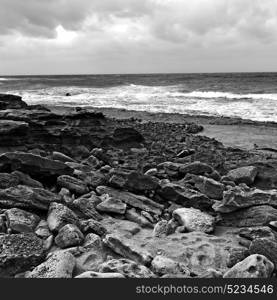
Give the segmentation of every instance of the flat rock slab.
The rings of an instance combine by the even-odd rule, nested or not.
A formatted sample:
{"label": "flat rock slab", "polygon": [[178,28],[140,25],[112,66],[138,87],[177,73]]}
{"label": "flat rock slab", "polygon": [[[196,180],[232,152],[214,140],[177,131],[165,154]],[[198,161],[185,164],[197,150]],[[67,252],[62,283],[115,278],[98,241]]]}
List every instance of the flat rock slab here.
{"label": "flat rock slab", "polygon": [[45,257],[44,249],[42,240],[37,237],[33,234],[15,234],[11,235],[0,235],[0,277],[8,277],[16,275],[18,273],[24,272],[37,265],[42,262]]}

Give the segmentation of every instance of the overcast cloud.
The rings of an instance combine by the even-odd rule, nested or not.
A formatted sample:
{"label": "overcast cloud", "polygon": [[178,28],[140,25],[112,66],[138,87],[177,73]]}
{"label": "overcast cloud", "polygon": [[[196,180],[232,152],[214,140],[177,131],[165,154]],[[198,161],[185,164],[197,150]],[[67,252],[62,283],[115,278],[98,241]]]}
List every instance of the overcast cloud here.
{"label": "overcast cloud", "polygon": [[265,71],[277,71],[277,0],[271,0],[23,0],[0,0],[0,74],[46,74],[91,73],[181,72]]}

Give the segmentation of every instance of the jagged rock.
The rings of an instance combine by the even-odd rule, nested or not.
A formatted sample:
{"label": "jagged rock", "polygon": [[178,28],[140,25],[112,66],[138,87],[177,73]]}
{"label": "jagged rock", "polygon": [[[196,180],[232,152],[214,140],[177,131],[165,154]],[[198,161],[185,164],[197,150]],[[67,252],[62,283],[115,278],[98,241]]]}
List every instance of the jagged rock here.
{"label": "jagged rock", "polygon": [[82,232],[87,233],[95,233],[100,236],[102,236],[106,234],[107,233],[107,229],[99,222],[93,219],[88,219],[90,220],[82,220],[80,223],[80,225]]}
{"label": "jagged rock", "polygon": [[22,97],[14,95],[8,94],[0,94],[0,108],[1,110],[12,109],[17,109],[26,108],[27,106],[27,105],[23,100],[22,102]]}
{"label": "jagged rock", "polygon": [[74,159],[60,152],[54,151],[52,154],[52,156],[53,160],[57,160],[65,163],[66,162],[77,162]]}
{"label": "jagged rock", "polygon": [[272,239],[264,238],[260,238],[253,240],[250,246],[249,250],[251,254],[259,254],[263,255],[269,259],[274,265],[275,270],[277,270],[277,241]]}
{"label": "jagged rock", "polygon": [[146,175],[136,172],[133,172],[129,173],[126,179],[126,181],[124,185],[124,188],[131,192],[135,192],[142,193],[149,191],[154,191],[158,189],[159,188],[159,184],[157,179],[150,176]]}
{"label": "jagged rock", "polygon": [[0,277],[9,277],[19,273],[24,272],[34,266],[38,265],[44,259],[45,255],[42,240],[37,237],[33,234],[20,234],[4,235],[0,235]]}
{"label": "jagged rock", "polygon": [[48,224],[45,220],[41,220],[37,226],[35,230],[35,234],[39,237],[43,239],[46,239],[50,237],[51,235],[51,233],[49,229]]}
{"label": "jagged rock", "polygon": [[17,170],[39,179],[43,179],[51,177],[57,177],[61,175],[70,175],[73,173],[73,169],[72,169],[62,162],[45,158],[40,156],[22,152],[11,152],[0,155],[0,171],[4,171],[4,172]]}
{"label": "jagged rock", "polygon": [[88,193],[89,191],[87,185],[82,181],[73,177],[66,175],[61,175],[63,176],[59,176],[57,180],[57,184],[61,187],[66,188],[73,193],[74,193],[78,195],[83,195]]}
{"label": "jagged rock", "polygon": [[58,234],[55,239],[55,242],[58,246],[59,247],[63,249],[64,248],[81,245],[80,244],[83,242],[84,238],[84,237],[82,233],[76,225],[72,224],[67,224],[60,229]]}
{"label": "jagged rock", "polygon": [[272,190],[264,191],[257,189],[247,189],[240,187],[236,186],[236,187],[230,189],[224,192],[223,201],[214,205],[213,207],[215,211],[223,213],[228,213],[245,208],[253,206],[268,205],[275,207],[277,207],[277,190]]}
{"label": "jagged rock", "polygon": [[79,224],[79,220],[77,215],[70,209],[62,204],[56,203],[52,203],[49,208],[47,220],[48,225],[50,230],[54,232],[58,232],[62,227],[68,224],[73,224],[78,226]]}
{"label": "jagged rock", "polygon": [[266,226],[262,226],[264,227],[250,227],[242,228],[239,230],[239,234],[240,236],[249,240],[254,240],[260,238],[275,239],[276,237],[276,236],[272,230],[268,227]]}
{"label": "jagged rock", "polygon": [[140,264],[142,264],[148,266],[150,265],[152,258],[152,257],[149,252],[146,251],[142,249],[139,249],[136,247],[126,239],[125,239],[117,234],[107,234],[103,242],[106,246],[110,248],[116,253],[128,259],[134,260],[135,261]]}
{"label": "jagged rock", "polygon": [[35,229],[40,220],[40,218],[36,215],[17,208],[13,208],[6,211],[5,214],[7,221],[7,226],[12,232],[19,233],[24,233],[33,232]]}
{"label": "jagged rock", "polygon": [[12,174],[6,173],[0,173],[0,189],[6,189],[12,187],[14,187],[20,184],[20,181],[18,177]]}
{"label": "jagged rock", "polygon": [[242,261],[238,263],[225,273],[223,277],[226,278],[267,278],[271,277],[271,275],[274,269],[274,266],[272,262],[268,260],[265,256],[256,254],[249,256]]}
{"label": "jagged rock", "polygon": [[59,251],[54,253],[45,261],[45,262],[37,266],[33,271],[29,272],[26,274],[26,278],[72,278],[72,276],[75,265],[76,262],[74,257],[71,253],[63,251]]}
{"label": "jagged rock", "polygon": [[180,166],[178,170],[181,174],[185,175],[189,173],[189,174],[200,175],[204,175],[207,173],[211,173],[215,170],[213,168],[205,163],[199,162],[200,161],[196,161],[191,163],[185,164]]}
{"label": "jagged rock", "polygon": [[87,278],[125,278],[125,276],[120,273],[102,273],[90,271],[87,271],[75,277],[76,278],[80,279]]}
{"label": "jagged rock", "polygon": [[182,274],[188,276],[190,275],[190,272],[188,268],[183,264],[177,262],[171,259],[161,255],[157,255],[153,260],[151,264],[153,272],[159,275],[160,276],[170,274]]}
{"label": "jagged rock", "polygon": [[224,185],[210,178],[205,177],[203,176],[199,176],[196,181],[195,186],[199,191],[207,196],[212,199],[221,200],[223,197]]}
{"label": "jagged rock", "polygon": [[50,204],[54,202],[61,202],[61,197],[47,190],[39,188],[35,188],[24,186],[19,185],[19,186],[8,188],[10,189],[0,190],[0,205],[3,207],[20,208],[46,210],[48,209]]}
{"label": "jagged rock", "polygon": [[258,171],[258,170],[256,167],[252,166],[245,166],[247,167],[243,167],[235,169],[234,169],[228,172],[227,176],[230,180],[235,182],[237,184],[244,183],[248,185],[250,185],[254,183],[256,175],[257,175]]}
{"label": "jagged rock", "polygon": [[118,191],[112,188],[107,187],[103,186],[99,186],[96,190],[98,194],[103,195],[103,194],[107,194],[111,197],[116,198],[133,207],[136,208],[152,213],[155,215],[161,215],[162,213],[163,205],[159,204],[144,196],[138,195],[133,194],[129,192]]}
{"label": "jagged rock", "polygon": [[73,201],[73,207],[77,209],[81,214],[83,218],[94,219],[98,221],[100,221],[102,220],[102,216],[96,211],[96,206],[99,204],[100,200],[97,196],[92,194],[90,198],[81,197]]}
{"label": "jagged rock", "polygon": [[138,224],[142,227],[144,227],[153,228],[153,224],[148,221],[145,217],[137,213],[135,209],[129,209],[131,210],[127,210],[125,214],[125,218],[130,221],[134,222]]}
{"label": "jagged rock", "polygon": [[196,191],[176,184],[170,183],[167,184],[163,185],[161,189],[158,192],[159,195],[166,200],[175,202],[185,207],[192,207],[202,209],[206,209],[211,207],[214,201],[210,199],[205,195]]}
{"label": "jagged rock", "polygon": [[32,178],[27,174],[25,174],[19,171],[15,171],[10,175],[16,176],[18,179],[20,184],[23,185],[36,188],[43,188],[43,184],[36,180],[35,180]]}
{"label": "jagged rock", "polygon": [[99,211],[109,213],[122,214],[124,215],[126,211],[127,205],[118,199],[109,197],[107,200],[105,200],[96,206],[96,209]]}
{"label": "jagged rock", "polygon": [[124,277],[129,278],[154,278],[155,276],[151,271],[143,265],[137,263],[131,260],[127,259],[112,259],[102,264],[99,269],[100,272],[105,273],[109,272],[110,273],[119,273],[123,275]]}
{"label": "jagged rock", "polygon": [[264,205],[260,206],[256,206],[239,210],[234,212],[223,214],[221,215],[222,219],[221,221],[221,225],[225,226],[238,227],[242,227],[261,226],[269,224],[269,222],[277,220],[277,209],[274,208],[270,206]]}
{"label": "jagged rock", "polygon": [[181,226],[185,226],[186,230],[190,232],[195,231],[199,231],[207,233],[210,233],[214,231],[215,223],[215,218],[206,213],[200,211],[200,210],[192,208],[182,208],[175,210],[173,213],[173,217],[179,222]]}

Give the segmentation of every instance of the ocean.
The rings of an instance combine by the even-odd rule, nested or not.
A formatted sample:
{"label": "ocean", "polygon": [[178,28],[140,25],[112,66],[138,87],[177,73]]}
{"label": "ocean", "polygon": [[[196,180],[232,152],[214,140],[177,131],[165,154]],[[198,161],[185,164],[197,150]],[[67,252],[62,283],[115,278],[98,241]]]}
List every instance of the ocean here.
{"label": "ocean", "polygon": [[[237,117],[259,121],[272,121],[277,122],[277,73],[222,73],[218,74],[161,74],[117,75],[84,75],[52,76],[28,76],[0,77],[0,93],[9,93],[22,96],[24,101],[30,104],[42,104],[62,106],[91,106],[99,108],[110,107],[131,110],[199,115]],[[71,96],[65,96],[69,92]]]}

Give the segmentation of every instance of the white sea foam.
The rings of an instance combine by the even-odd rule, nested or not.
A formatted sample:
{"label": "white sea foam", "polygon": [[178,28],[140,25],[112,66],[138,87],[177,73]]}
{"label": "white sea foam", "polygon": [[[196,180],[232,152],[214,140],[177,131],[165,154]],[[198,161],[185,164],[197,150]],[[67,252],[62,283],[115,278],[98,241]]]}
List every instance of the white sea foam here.
{"label": "white sea foam", "polygon": [[[21,95],[26,102],[30,104],[39,104],[77,106],[110,107],[131,110],[188,114],[197,114],[238,117],[260,121],[272,121],[277,122],[277,94],[257,94],[253,93],[245,94],[237,94],[224,92],[202,91],[184,92],[180,91],[180,86],[147,86],[132,84],[128,85],[104,88],[61,87],[38,89],[23,91],[8,91],[14,93]],[[70,93],[72,97],[66,97],[65,93]]]}

